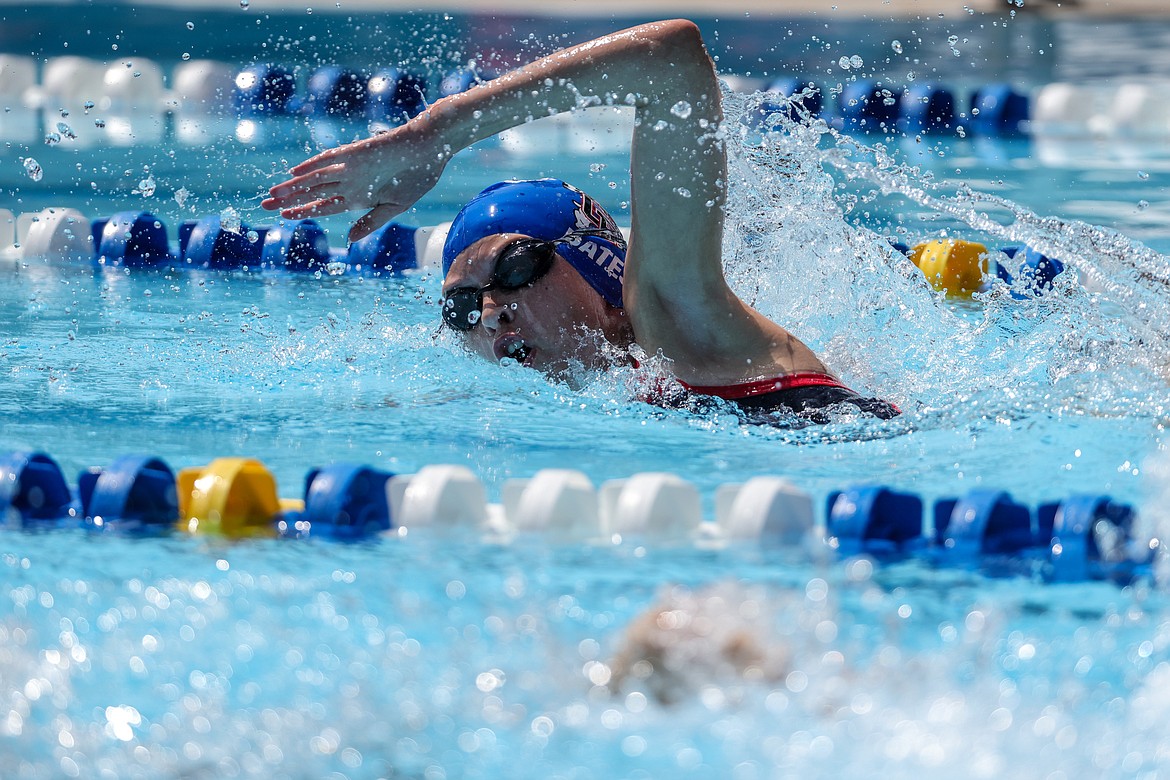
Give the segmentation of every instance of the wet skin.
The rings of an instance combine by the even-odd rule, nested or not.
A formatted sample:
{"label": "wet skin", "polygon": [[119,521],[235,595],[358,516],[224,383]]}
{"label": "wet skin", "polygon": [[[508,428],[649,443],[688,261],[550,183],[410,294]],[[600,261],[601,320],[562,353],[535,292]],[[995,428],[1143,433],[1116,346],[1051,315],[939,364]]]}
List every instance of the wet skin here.
{"label": "wet skin", "polygon": [[[559,254],[548,273],[529,286],[514,290],[490,289],[483,293],[483,311],[479,322],[469,331],[456,331],[470,350],[492,361],[511,358],[552,376],[561,376],[579,365],[588,369],[602,369],[612,363],[605,343],[628,349],[633,334],[623,311],[609,305]],[[444,281],[443,292],[462,287],[481,288],[490,282],[500,253],[524,236],[520,234],[500,234],[483,238],[470,246],[455,259]]]}

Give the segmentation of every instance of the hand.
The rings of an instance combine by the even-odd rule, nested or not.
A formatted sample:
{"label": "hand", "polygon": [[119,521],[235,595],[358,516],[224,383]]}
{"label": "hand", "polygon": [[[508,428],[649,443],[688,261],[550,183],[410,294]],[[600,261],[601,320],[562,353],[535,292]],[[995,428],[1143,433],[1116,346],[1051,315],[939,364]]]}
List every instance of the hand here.
{"label": "hand", "polygon": [[269,210],[279,210],[286,219],[299,219],[336,214],[355,209],[370,209],[349,229],[349,242],[359,240],[409,208],[436,185],[449,158],[449,152],[441,148],[437,150],[417,130],[417,124],[412,122],[386,133],[331,149],[302,162],[291,169],[291,178],[272,187],[261,206]]}

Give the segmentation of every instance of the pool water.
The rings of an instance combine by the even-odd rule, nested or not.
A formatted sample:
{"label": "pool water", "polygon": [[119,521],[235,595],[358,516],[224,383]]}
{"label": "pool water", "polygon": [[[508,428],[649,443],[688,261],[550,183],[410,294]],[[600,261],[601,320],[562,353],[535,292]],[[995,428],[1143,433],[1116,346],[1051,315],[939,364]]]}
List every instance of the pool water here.
{"label": "pool water", "polygon": [[[839,560],[824,549],[637,543],[582,545],[522,537],[510,543],[439,531],[349,545],[175,537],[143,539],[65,531],[0,534],[0,756],[12,777],[662,777],[900,776],[922,770],[959,777],[1153,777],[1166,772],[1170,623],[1164,592],[1156,583],[1047,585],[1026,565],[1003,577],[909,561]],[[126,269],[32,260],[0,264],[0,362],[9,390],[0,399],[0,448],[46,450],[71,474],[126,453],[152,453],[178,469],[232,454],[258,457],[275,473],[283,495],[298,496],[308,468],[347,460],[406,474],[437,462],[470,466],[497,501],[504,481],[550,467],[579,468],[596,484],[644,471],[672,471],[697,485],[710,518],[717,486],[765,474],[785,475],[821,503],[830,490],[874,481],[933,499],[993,486],[1032,506],[1078,493],[1104,493],[1138,507],[1143,535],[1158,533],[1170,483],[1165,447],[1170,226],[1164,212],[1168,145],[1059,138],[847,139],[816,125],[761,137],[747,126],[731,135],[733,193],[724,255],[729,279],[743,296],[808,342],[852,387],[897,401],[906,414],[886,423],[847,417],[801,430],[744,425],[734,414],[664,410],[640,403],[625,372],[578,376],[572,388],[518,367],[486,365],[436,328],[439,279],[423,271],[390,276]],[[47,111],[31,135],[13,134],[0,179],[14,212],[66,204],[95,216],[141,207],[169,225],[229,208],[260,225],[259,194],[313,149],[366,132],[363,126],[269,119],[245,142],[231,120],[185,136],[176,118],[147,118],[123,145],[101,144],[87,117],[71,116],[78,142],[42,145]],[[945,232],[998,246],[1027,241],[1074,267],[1050,295],[1022,300],[1002,285],[966,304],[941,299],[886,239],[910,243]],[[457,157],[440,188],[404,218],[418,225],[442,222],[481,187],[507,176],[559,175],[592,193],[628,225],[626,158],[621,151],[565,152],[488,142]],[[990,39],[1035,59],[1043,78],[1111,79],[1147,74],[1148,61],[1112,63],[1078,49],[1092,29],[1024,22]],[[612,685],[631,624],[655,602],[694,618],[661,663],[673,676]],[[752,63],[784,36],[782,25],[759,52],[742,22],[703,21],[723,60]],[[443,35],[496,29],[487,21],[416,17],[416,36],[455,63],[465,55]],[[1170,38],[1170,25],[1106,25],[1100,37]],[[761,651],[755,670],[739,675],[721,652],[727,642]],[[267,53],[239,32],[219,52],[243,60]],[[752,116],[759,97],[728,94],[729,117]],[[860,52],[842,24],[824,57]],[[985,42],[971,77],[988,75],[996,48]],[[1066,42],[1049,61],[1019,41]],[[904,23],[887,22],[875,38],[910,40]],[[16,160],[36,157],[45,175],[34,183]],[[945,50],[948,29],[929,26],[920,35]],[[199,46],[212,50],[211,19],[198,18]],[[323,221],[339,246],[347,219]],[[116,34],[96,25],[90,37],[107,46]],[[146,40],[144,20],[118,40]],[[266,19],[287,32],[303,19]],[[49,31],[42,54],[62,54]]]}

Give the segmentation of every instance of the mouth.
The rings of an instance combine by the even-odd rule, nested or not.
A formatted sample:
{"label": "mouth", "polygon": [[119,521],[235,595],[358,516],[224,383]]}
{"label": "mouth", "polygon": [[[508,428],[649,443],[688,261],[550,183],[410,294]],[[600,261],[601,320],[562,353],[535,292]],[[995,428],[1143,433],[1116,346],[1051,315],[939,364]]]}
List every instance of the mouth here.
{"label": "mouth", "polygon": [[493,353],[498,361],[510,359],[527,366],[531,365],[533,350],[521,337],[514,333],[507,333],[497,338],[493,344]]}

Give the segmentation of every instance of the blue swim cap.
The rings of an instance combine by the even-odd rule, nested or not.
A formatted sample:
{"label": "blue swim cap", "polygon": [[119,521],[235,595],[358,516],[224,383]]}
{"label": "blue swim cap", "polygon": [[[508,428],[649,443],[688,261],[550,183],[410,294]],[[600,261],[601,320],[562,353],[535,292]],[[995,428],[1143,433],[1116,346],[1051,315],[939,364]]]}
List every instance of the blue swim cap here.
{"label": "blue swim cap", "polygon": [[611,305],[621,308],[626,243],[614,220],[595,200],[559,179],[500,182],[485,189],[461,209],[451,225],[444,245],[442,261],[444,276],[448,272],[456,257],[470,245],[487,236],[505,233],[517,233],[548,241],[564,241],[556,245],[556,251]]}

